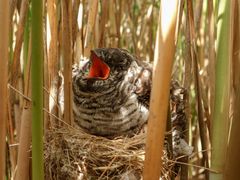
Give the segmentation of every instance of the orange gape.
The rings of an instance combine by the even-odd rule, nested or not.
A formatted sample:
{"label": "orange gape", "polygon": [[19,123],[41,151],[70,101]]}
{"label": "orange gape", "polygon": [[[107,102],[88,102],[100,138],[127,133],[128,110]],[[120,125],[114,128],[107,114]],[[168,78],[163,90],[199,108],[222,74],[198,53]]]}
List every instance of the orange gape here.
{"label": "orange gape", "polygon": [[102,79],[104,80],[108,78],[110,73],[110,68],[98,57],[93,53],[92,52],[91,59],[92,57],[91,61],[92,59],[92,64],[90,68],[89,75],[88,73],[88,78],[95,78]]}

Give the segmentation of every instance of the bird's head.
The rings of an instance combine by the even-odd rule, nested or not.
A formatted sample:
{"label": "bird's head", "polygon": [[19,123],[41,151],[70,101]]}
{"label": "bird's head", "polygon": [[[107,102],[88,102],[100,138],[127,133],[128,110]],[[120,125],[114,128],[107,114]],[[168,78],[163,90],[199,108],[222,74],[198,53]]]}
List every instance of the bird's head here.
{"label": "bird's head", "polygon": [[90,62],[91,60],[91,65],[89,71],[88,78],[94,78],[104,80],[108,79],[112,72],[113,73],[119,73],[128,69],[130,65],[132,60],[132,56],[126,50],[117,48],[98,48],[100,49],[95,49],[91,51]]}
{"label": "bird's head", "polygon": [[115,48],[101,48],[97,49],[91,50],[91,53],[89,62],[85,64],[83,68],[81,69],[82,73],[78,83],[81,88],[81,90],[87,91],[105,90],[103,89],[108,87],[103,85],[112,85],[116,83],[118,81],[123,79],[130,65],[133,60],[133,56],[127,51],[123,49]]}

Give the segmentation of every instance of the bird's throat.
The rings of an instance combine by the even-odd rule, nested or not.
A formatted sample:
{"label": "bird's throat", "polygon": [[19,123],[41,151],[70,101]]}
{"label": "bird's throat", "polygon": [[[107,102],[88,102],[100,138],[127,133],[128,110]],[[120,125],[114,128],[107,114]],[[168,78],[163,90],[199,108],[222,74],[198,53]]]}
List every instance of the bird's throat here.
{"label": "bird's throat", "polygon": [[101,60],[96,54],[92,53],[91,58],[92,64],[89,71],[88,78],[95,78],[104,80],[108,78],[110,73],[110,69],[108,65]]}

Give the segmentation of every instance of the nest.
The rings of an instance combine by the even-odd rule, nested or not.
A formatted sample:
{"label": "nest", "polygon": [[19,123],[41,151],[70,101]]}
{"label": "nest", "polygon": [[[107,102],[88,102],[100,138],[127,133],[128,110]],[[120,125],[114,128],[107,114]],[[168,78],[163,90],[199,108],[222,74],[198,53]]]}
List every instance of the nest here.
{"label": "nest", "polygon": [[[45,179],[51,180],[51,179],[55,180],[92,179],[141,179],[142,175],[145,152],[145,147],[146,133],[141,133],[130,138],[124,137],[119,137],[115,139],[109,139],[88,134],[78,129],[68,128],[63,127],[59,129],[53,129],[47,132],[44,149],[45,167]],[[164,179],[168,179],[174,164],[168,160],[166,151],[164,150],[162,175]]]}
{"label": "nest", "polygon": [[[142,132],[132,137],[120,137],[113,139],[109,139],[88,134],[80,129],[69,127],[62,127],[58,128],[52,129],[46,133],[44,150],[45,166],[45,179],[50,180],[63,180],[100,179],[126,179],[137,180],[142,178],[142,174],[145,154],[145,150],[146,132]],[[185,108],[186,90],[182,88],[175,81],[171,85],[170,99],[172,131],[168,133],[170,136],[169,141],[165,141],[165,147],[162,158],[163,162],[161,173],[162,174],[161,179],[171,179],[178,171],[179,167],[174,162],[180,154],[190,155],[192,151],[192,148],[182,141],[182,132],[184,132],[186,123]]]}

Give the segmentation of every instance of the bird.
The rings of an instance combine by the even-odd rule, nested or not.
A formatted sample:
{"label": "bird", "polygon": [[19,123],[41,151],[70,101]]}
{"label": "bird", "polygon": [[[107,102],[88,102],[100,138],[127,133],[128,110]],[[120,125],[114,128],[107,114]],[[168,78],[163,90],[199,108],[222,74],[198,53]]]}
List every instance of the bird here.
{"label": "bird", "polygon": [[[99,48],[91,50],[90,58],[80,62],[80,65],[76,64],[73,66],[72,73],[73,107],[74,120],[77,126],[79,127],[89,134],[111,138],[126,136],[131,137],[142,132],[146,131],[149,114],[149,107],[152,84],[152,73],[153,69],[151,64],[141,60],[137,57],[133,55],[127,50],[118,48]],[[189,155],[192,153],[193,149],[184,139],[183,133],[186,128],[185,102],[184,100],[187,93],[187,90],[179,85],[178,81],[172,80],[171,82],[170,95],[170,112],[171,116],[170,120],[172,124],[172,138],[173,154],[174,156],[185,155]],[[168,144],[167,140],[165,139],[166,144]]]}
{"label": "bird", "polygon": [[152,82],[152,69],[151,64],[142,61],[124,49],[116,48],[99,48],[91,50],[90,58],[73,67],[72,76],[73,104],[73,110],[74,120],[77,125],[85,131],[91,134],[107,137],[126,136],[131,136],[139,132],[147,122],[149,114],[149,105]]}

